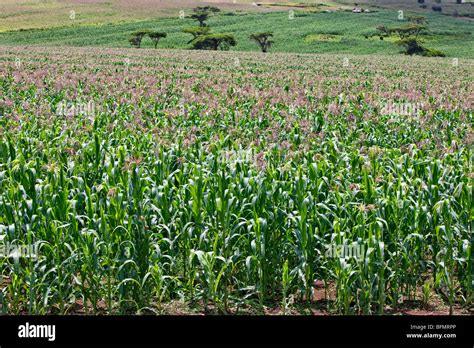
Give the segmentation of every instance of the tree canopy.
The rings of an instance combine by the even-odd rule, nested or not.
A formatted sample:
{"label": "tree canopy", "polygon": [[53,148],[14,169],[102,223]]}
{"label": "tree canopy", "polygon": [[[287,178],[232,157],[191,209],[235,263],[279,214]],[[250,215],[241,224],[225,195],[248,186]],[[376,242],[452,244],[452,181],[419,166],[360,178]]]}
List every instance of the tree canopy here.
{"label": "tree canopy", "polygon": [[129,41],[131,45],[135,47],[140,48],[143,37],[150,33],[152,31],[148,30],[139,30],[132,32],[130,35]]}
{"label": "tree canopy", "polygon": [[160,39],[165,38],[167,37],[167,33],[163,32],[149,32],[148,35],[154,43],[156,49],[158,44],[160,40]]}
{"label": "tree canopy", "polygon": [[216,7],[212,6],[198,6],[192,10],[194,13],[189,17],[191,18],[197,21],[198,21],[200,27],[204,27],[208,25],[205,23],[208,19],[210,15],[215,13],[220,12],[220,9]]}
{"label": "tree canopy", "polygon": [[220,33],[218,34],[210,34],[197,36],[191,43],[192,43],[194,49],[213,50],[228,50],[232,46],[236,46],[236,41],[233,35],[225,33]]}
{"label": "tree canopy", "polygon": [[378,32],[377,34],[382,41],[386,37],[394,35],[399,37],[397,44],[404,48],[404,53],[408,55],[438,56],[446,56],[442,52],[424,47],[419,36],[423,34],[428,34],[428,27],[426,18],[422,16],[412,16],[407,18],[408,23],[402,26],[394,27],[388,27],[384,25],[381,25],[376,28]]}
{"label": "tree canopy", "polygon": [[161,39],[167,37],[167,33],[163,32],[148,30],[149,29],[145,29],[143,30],[138,30],[131,33],[130,36],[129,41],[131,45],[137,48],[141,48],[141,43],[144,37],[148,35],[153,42],[156,49],[158,44]]}
{"label": "tree canopy", "polygon": [[258,33],[250,35],[250,39],[254,40],[259,45],[261,49],[264,53],[268,51],[271,47],[274,42],[270,39],[274,36],[272,32],[261,32],[263,33]]}
{"label": "tree canopy", "polygon": [[196,26],[198,27],[191,27],[185,28],[181,31],[184,33],[190,34],[194,37],[188,42],[188,44],[192,42],[195,38],[201,35],[206,35],[210,33],[211,29],[208,27],[202,27]]}

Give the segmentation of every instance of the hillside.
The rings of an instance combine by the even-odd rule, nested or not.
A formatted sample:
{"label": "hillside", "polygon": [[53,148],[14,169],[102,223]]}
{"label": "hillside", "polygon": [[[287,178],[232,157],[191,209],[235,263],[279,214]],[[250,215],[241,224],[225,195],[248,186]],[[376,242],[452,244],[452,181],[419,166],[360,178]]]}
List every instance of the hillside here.
{"label": "hillside", "polygon": [[[275,11],[258,13],[250,12],[239,12],[223,10],[220,14],[214,16],[207,22],[215,33],[231,33],[237,38],[237,45],[231,49],[241,51],[255,51],[259,48],[248,38],[253,32],[272,30],[275,36],[272,52],[321,53],[364,54],[397,54],[400,49],[391,39],[382,41],[377,37],[371,37],[378,25],[383,24],[394,26],[401,24],[397,12],[389,9],[378,9],[373,12],[360,14],[344,11],[322,12],[311,12],[297,9],[291,18],[288,11]],[[86,25],[80,24],[37,30],[28,30],[0,33],[0,45],[18,45],[29,46],[34,45],[116,47],[130,47],[128,40],[130,33],[138,29],[151,29],[167,32],[169,36],[160,42],[159,48],[172,48],[187,49],[191,35],[182,33],[183,28],[196,25],[191,19],[175,17],[160,17],[150,20],[135,20],[103,25]],[[443,51],[450,58],[474,58],[474,36],[472,32],[472,24],[467,20],[462,20],[436,13],[430,12],[426,15],[429,22],[429,34],[423,37],[429,47]],[[144,39],[143,48],[152,48],[152,42]],[[414,12],[405,11],[405,18]]]}
{"label": "hillside", "polygon": [[[432,12],[431,8],[436,0],[425,0],[426,9],[421,9],[416,0],[362,0],[358,1],[346,0],[269,0],[265,1],[243,0],[228,1],[218,0],[139,0],[135,1],[123,0],[0,0],[0,32],[22,29],[61,27],[71,25],[93,25],[150,19],[160,17],[178,17],[181,10],[185,12],[197,5],[210,5],[217,6],[227,11],[234,11],[256,13],[287,10],[324,11],[349,10],[353,9],[355,1],[365,8],[389,8],[394,10],[407,9],[419,11],[425,14]],[[442,0],[443,14],[451,14],[456,13],[461,16],[474,16],[474,7],[470,4],[457,4],[452,0]],[[73,13],[74,20],[70,19]]]}

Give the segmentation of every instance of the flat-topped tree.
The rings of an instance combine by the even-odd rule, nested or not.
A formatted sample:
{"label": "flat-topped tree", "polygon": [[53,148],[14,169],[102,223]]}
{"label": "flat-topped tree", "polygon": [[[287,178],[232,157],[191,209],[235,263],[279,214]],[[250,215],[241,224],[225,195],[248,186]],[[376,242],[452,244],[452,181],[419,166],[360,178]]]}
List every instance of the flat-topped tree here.
{"label": "flat-topped tree", "polygon": [[154,43],[156,49],[158,44],[160,40],[160,39],[168,37],[166,36],[168,35],[164,32],[149,32],[148,35]]}
{"label": "flat-topped tree", "polygon": [[204,11],[200,11],[192,14],[190,17],[191,18],[199,22],[199,26],[203,27],[207,26],[205,22],[207,21],[209,17],[209,13]]}
{"label": "flat-topped tree", "polygon": [[184,33],[190,34],[194,37],[188,42],[188,44],[190,43],[199,36],[209,34],[211,30],[210,29],[209,27],[187,27],[189,28],[185,28],[181,31]]}
{"label": "flat-topped tree", "polygon": [[220,34],[215,34],[201,35],[197,37],[191,42],[194,49],[207,50],[229,50],[230,47],[236,45],[236,41],[233,35],[224,33]]}
{"label": "flat-topped tree", "polygon": [[192,10],[196,12],[197,12],[201,11],[211,13],[216,13],[222,11],[218,8],[213,6],[198,6]]}
{"label": "flat-topped tree", "polygon": [[275,41],[270,40],[273,36],[273,32],[261,32],[263,33],[258,33],[250,35],[250,39],[254,40],[260,47],[262,51],[262,52],[266,53],[271,47],[274,42]]}
{"label": "flat-topped tree", "polygon": [[406,19],[410,22],[421,25],[426,25],[428,22],[426,18],[427,17],[421,16],[410,16]]}
{"label": "flat-topped tree", "polygon": [[411,16],[407,18],[408,24],[398,27],[393,27],[389,28],[384,25],[381,25],[376,28],[378,31],[378,35],[382,39],[389,36],[394,35],[398,35],[401,40],[406,39],[411,37],[418,38],[419,35],[427,32],[427,21],[425,17],[421,16]]}
{"label": "flat-topped tree", "polygon": [[199,6],[193,9],[194,13],[189,17],[199,22],[199,27],[203,27],[207,26],[205,22],[207,21],[210,15],[215,13],[220,12],[220,9],[216,7],[210,6]]}
{"label": "flat-topped tree", "polygon": [[141,43],[141,39],[137,37],[131,36],[128,41],[129,41],[129,42],[133,47],[140,48]]}
{"label": "flat-topped tree", "polygon": [[384,25],[379,26],[376,28],[378,32],[377,35],[383,40],[384,37],[388,37],[394,35],[398,35],[400,39],[397,44],[404,47],[404,53],[408,55],[437,56],[445,56],[445,54],[436,50],[427,48],[422,45],[422,40],[418,38],[422,34],[428,33],[427,21],[425,17],[419,16],[412,16],[407,18],[408,22],[406,25],[398,27],[393,27],[389,28]]}
{"label": "flat-topped tree", "polygon": [[140,48],[143,37],[150,33],[152,31],[148,30],[138,30],[133,32],[132,32],[130,36],[129,41],[131,45],[137,48]]}

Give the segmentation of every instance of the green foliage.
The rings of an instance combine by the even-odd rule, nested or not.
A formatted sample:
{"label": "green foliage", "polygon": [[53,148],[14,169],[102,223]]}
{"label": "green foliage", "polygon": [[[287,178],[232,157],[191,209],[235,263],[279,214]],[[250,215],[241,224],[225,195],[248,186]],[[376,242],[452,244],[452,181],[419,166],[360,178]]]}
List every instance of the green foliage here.
{"label": "green foliage", "polygon": [[440,51],[424,47],[418,39],[414,38],[404,38],[396,43],[404,47],[403,53],[410,55],[419,55],[429,57],[445,57],[444,53]]}
{"label": "green foliage", "polygon": [[396,43],[404,48],[403,54],[411,55],[417,55],[433,57],[444,57],[445,54],[437,50],[430,49],[423,46],[421,41],[418,36],[422,34],[427,34],[427,21],[425,17],[421,16],[411,16],[407,18],[409,23],[403,26],[389,28],[383,25],[377,27],[378,34],[381,39],[394,35],[398,35],[399,39]]}
{"label": "green foliage", "polygon": [[192,10],[195,12],[204,12],[213,13],[217,13],[221,11],[220,9],[214,6],[198,6]]}
{"label": "green foliage", "polygon": [[163,38],[167,37],[167,33],[163,32],[154,31],[146,29],[145,30],[141,29],[143,30],[138,30],[133,32],[130,36],[129,41],[131,45],[137,48],[140,48],[143,38],[148,35],[153,42],[156,49],[159,42],[162,38]]}
{"label": "green foliage", "polygon": [[274,36],[272,32],[261,32],[263,33],[258,33],[250,35],[249,37],[250,39],[255,41],[260,47],[262,52],[266,53],[271,47],[274,42],[270,39]]}
{"label": "green foliage", "polygon": [[165,38],[167,37],[167,33],[163,32],[151,32],[147,34],[154,43],[156,49],[158,44],[159,43],[160,39]]}
{"label": "green foliage", "polygon": [[424,52],[423,55],[427,57],[446,57],[446,54],[443,52],[435,49],[429,48],[424,48]]}
{"label": "green foliage", "polygon": [[206,50],[229,50],[231,46],[235,46],[237,43],[233,35],[225,33],[217,33],[219,34],[214,34],[200,35],[195,38],[191,42],[193,49]]}
{"label": "green foliage", "polygon": [[198,11],[194,13],[189,17],[191,18],[199,23],[199,26],[204,27],[206,26],[206,23],[204,23],[208,20],[209,16],[209,13],[205,11]]}
{"label": "green foliage", "polygon": [[211,30],[209,27],[187,27],[189,28],[185,28],[181,31],[184,33],[190,34],[194,37],[188,42],[188,44],[190,43],[199,36],[209,34]]}
{"label": "green foliage", "polygon": [[417,39],[413,38],[406,38],[399,41],[398,40],[398,44],[404,47],[404,53],[408,55],[424,55],[425,50],[426,50]]}
{"label": "green foliage", "polygon": [[[340,12],[322,13],[311,13],[294,21],[288,19],[288,12],[250,13],[244,16],[213,16],[208,23],[215,32],[232,33],[238,43],[237,50],[242,51],[256,51],[260,48],[248,38],[252,33],[274,31],[274,42],[271,52],[315,53],[374,54],[394,55],[401,50],[390,40],[382,41],[377,38],[365,39],[363,35],[372,35],[377,25],[383,23],[388,27],[401,25],[393,11],[381,9],[378,12],[362,16],[356,16],[351,13]],[[50,29],[8,32],[0,33],[0,45],[36,45],[47,46],[52,45],[119,48],[131,47],[127,40],[129,33],[139,29],[158,30],[156,19],[143,21],[123,22],[101,26],[79,26]],[[428,11],[425,15],[429,19],[430,35],[430,43],[428,47],[443,51],[448,57],[467,58],[474,58],[474,36],[469,22],[448,16],[441,16]],[[193,36],[182,32],[183,28],[193,26],[195,22],[188,18],[182,19],[172,17],[159,19],[159,31],[167,32],[169,37],[159,42],[160,47],[172,49],[184,49],[189,46],[188,42]],[[334,42],[320,41],[306,43],[303,38],[313,34],[336,34],[341,39]],[[141,48],[153,48],[153,42],[145,37],[141,44]]]}
{"label": "green foliage", "polygon": [[133,32],[130,35],[129,41],[131,45],[137,48],[139,48],[141,47],[141,43],[144,37],[145,36],[152,32],[149,30],[137,30]]}
{"label": "green foliage", "polygon": [[206,22],[211,15],[220,12],[220,9],[216,7],[212,6],[199,6],[193,9],[194,13],[189,17],[192,19],[198,22],[200,27],[205,27],[207,26],[205,22]]}
{"label": "green foliage", "polygon": [[138,37],[133,36],[129,38],[129,41],[132,46],[138,48],[140,48],[141,44],[141,39]]}
{"label": "green foliage", "polygon": [[398,35],[401,40],[412,38],[417,38],[421,33],[425,33],[427,28],[425,25],[413,24],[409,24],[404,26],[400,27],[387,28],[386,26],[379,26],[376,28],[379,32],[379,37],[388,37],[392,35]]}

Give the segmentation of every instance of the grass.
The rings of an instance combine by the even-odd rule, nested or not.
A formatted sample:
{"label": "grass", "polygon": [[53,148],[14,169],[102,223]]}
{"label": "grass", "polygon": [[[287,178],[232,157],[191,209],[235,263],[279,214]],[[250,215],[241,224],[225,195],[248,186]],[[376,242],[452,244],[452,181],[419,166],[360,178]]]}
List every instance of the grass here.
{"label": "grass", "polygon": [[[345,12],[319,13],[295,12],[295,19],[289,19],[288,12],[275,12],[260,14],[249,14],[237,16],[218,15],[214,17],[208,22],[214,32],[228,32],[234,34],[238,43],[234,50],[245,51],[254,51],[259,48],[247,37],[252,33],[261,31],[274,30],[275,42],[272,52],[369,54],[395,54],[400,50],[393,42],[367,39],[363,36],[375,33],[376,26],[382,24],[399,25],[398,13],[390,10],[381,10],[375,13],[357,14]],[[70,26],[61,28],[10,32],[0,34],[0,45],[50,45],[112,47],[129,47],[128,38],[129,34],[138,29],[152,29],[168,32],[168,37],[160,42],[160,48],[186,48],[190,37],[180,31],[185,27],[195,25],[190,19],[181,19],[177,18],[158,18],[154,20],[127,22],[103,25],[81,26]],[[471,22],[437,14],[429,14],[430,29],[434,35],[430,40],[430,47],[445,52],[449,58],[474,58],[474,39],[470,28]],[[318,35],[338,35],[338,40],[318,40],[309,43],[306,37],[318,37]],[[144,40],[143,47],[152,47],[152,41]]]}

